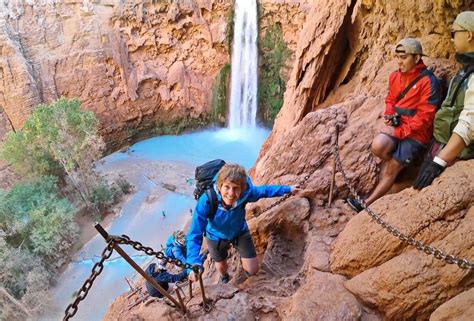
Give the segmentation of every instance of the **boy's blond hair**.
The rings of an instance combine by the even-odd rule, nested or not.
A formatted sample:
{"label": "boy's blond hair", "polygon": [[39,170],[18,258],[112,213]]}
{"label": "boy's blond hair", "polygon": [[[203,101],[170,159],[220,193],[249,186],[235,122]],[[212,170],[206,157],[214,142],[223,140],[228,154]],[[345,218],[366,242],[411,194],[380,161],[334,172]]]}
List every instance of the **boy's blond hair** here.
{"label": "boy's blond hair", "polygon": [[246,179],[247,175],[245,169],[241,165],[237,164],[231,164],[226,164],[219,170],[216,183],[219,190],[224,182],[229,181],[235,184],[240,184],[241,188],[243,194],[247,188],[247,184]]}

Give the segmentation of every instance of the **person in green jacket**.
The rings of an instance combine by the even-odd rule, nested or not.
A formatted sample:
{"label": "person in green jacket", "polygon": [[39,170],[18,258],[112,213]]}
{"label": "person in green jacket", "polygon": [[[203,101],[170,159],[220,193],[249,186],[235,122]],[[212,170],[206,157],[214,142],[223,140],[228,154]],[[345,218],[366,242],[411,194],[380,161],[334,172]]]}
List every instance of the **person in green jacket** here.
{"label": "person in green jacket", "polygon": [[439,176],[446,167],[451,165],[458,159],[474,159],[474,153],[474,37],[474,11],[466,11],[459,14],[452,25],[451,34],[456,51],[456,60],[464,66],[450,82],[447,96],[436,115],[434,122],[434,142],[427,160],[423,166],[414,184],[414,188],[419,190],[431,184],[435,178]]}

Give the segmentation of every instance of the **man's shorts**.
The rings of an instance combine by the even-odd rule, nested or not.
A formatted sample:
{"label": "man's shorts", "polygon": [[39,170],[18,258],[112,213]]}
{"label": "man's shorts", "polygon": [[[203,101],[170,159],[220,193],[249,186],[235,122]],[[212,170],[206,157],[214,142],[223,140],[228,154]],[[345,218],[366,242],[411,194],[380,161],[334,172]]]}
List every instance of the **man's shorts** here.
{"label": "man's shorts", "polygon": [[401,139],[385,134],[394,142],[395,148],[392,153],[392,157],[396,160],[403,166],[408,166],[414,163],[416,160],[421,159],[427,150],[427,146],[411,138]]}
{"label": "man's shorts", "polygon": [[207,239],[207,244],[210,255],[212,259],[216,262],[220,262],[225,260],[228,256],[228,250],[231,244],[236,248],[241,258],[256,258],[256,253],[253,241],[251,235],[249,231],[248,231],[238,236],[233,240],[224,240],[216,241]]}

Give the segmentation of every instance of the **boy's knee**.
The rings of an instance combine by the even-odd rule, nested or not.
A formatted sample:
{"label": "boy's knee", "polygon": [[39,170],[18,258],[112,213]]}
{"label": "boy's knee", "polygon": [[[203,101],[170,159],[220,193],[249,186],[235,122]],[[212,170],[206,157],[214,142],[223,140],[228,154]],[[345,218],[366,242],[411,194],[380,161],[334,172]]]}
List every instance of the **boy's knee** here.
{"label": "boy's knee", "polygon": [[246,271],[248,275],[252,276],[257,274],[259,270],[259,266],[258,265],[256,266],[247,267],[245,270]]}

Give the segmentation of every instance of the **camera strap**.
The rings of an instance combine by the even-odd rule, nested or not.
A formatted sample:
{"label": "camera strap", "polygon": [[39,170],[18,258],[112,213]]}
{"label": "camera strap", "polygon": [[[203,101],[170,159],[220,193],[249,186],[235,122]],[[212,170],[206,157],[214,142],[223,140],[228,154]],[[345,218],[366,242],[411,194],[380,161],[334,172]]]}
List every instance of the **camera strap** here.
{"label": "camera strap", "polygon": [[395,100],[395,104],[396,103],[405,97],[405,96],[410,89],[421,79],[427,75],[422,72],[426,70],[427,69],[423,69],[420,74],[414,80],[408,84],[406,88],[399,94]]}

